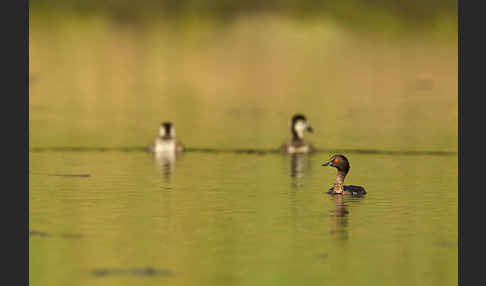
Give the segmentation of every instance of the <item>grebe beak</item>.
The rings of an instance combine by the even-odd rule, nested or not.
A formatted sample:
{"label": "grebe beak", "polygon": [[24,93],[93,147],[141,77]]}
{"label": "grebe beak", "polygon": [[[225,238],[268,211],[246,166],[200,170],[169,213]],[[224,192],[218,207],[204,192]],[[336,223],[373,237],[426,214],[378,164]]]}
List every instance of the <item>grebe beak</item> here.
{"label": "grebe beak", "polygon": [[321,165],[322,166],[333,166],[332,161],[330,161],[328,162]]}

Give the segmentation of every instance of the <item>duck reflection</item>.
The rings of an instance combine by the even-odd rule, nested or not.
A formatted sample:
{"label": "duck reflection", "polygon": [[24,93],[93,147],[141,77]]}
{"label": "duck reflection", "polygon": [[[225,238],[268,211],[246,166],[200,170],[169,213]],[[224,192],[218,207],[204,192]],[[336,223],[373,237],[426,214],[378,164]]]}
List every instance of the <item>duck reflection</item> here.
{"label": "duck reflection", "polygon": [[303,183],[300,179],[304,177],[306,172],[307,172],[309,165],[308,160],[308,154],[298,153],[294,154],[290,154],[290,176],[292,180],[291,184],[293,188],[297,189],[303,186]]}
{"label": "duck reflection", "polygon": [[330,232],[335,240],[339,240],[346,241],[348,238],[348,231],[347,227],[348,223],[348,216],[349,212],[346,204],[344,200],[344,196],[340,194],[333,195],[333,199],[335,202],[335,208],[331,212],[331,216],[333,219],[332,228]]}
{"label": "duck reflection", "polygon": [[308,168],[308,163],[309,159],[307,154],[298,153],[296,154],[291,154],[290,163],[290,176],[293,178],[302,178],[305,174]]}
{"label": "duck reflection", "polygon": [[153,154],[155,161],[155,162],[159,169],[162,177],[167,181],[169,181],[175,170],[176,164],[179,154],[172,152],[158,152]]}

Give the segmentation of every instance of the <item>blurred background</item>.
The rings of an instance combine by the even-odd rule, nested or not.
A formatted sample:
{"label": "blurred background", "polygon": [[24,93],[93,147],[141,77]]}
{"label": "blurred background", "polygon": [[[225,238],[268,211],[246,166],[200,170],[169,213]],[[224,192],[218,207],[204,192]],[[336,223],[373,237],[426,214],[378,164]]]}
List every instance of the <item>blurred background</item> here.
{"label": "blurred background", "polygon": [[457,21],[455,1],[265,1],[233,1],[219,0],[197,1],[144,1],[135,5],[130,1],[38,1],[31,2],[30,31],[30,147],[76,146],[138,146],[146,144],[155,133],[160,121],[172,119],[191,147],[216,147],[228,144],[236,148],[273,148],[280,144],[288,129],[287,122],[294,112],[304,112],[320,134],[313,139],[320,148],[407,149],[425,149],[454,151],[457,147]]}
{"label": "blurred background", "polygon": [[[29,267],[31,285],[159,285],[164,282],[179,285],[338,285],[457,285],[457,167],[458,91],[457,2],[450,0],[345,0],[337,1],[295,0],[168,0],[164,1],[92,0],[30,0],[29,57],[30,92],[29,103],[30,232]],[[323,194],[334,182],[335,170],[319,166],[335,152],[345,153],[352,167],[345,183],[364,186],[368,192],[367,198],[336,200]],[[290,137],[289,120],[296,111],[306,115],[315,132],[305,136],[322,152],[307,156],[289,156],[266,151],[275,150]],[[169,120],[175,124],[178,137],[188,149],[182,157],[159,160],[144,151],[158,133],[159,123]]]}

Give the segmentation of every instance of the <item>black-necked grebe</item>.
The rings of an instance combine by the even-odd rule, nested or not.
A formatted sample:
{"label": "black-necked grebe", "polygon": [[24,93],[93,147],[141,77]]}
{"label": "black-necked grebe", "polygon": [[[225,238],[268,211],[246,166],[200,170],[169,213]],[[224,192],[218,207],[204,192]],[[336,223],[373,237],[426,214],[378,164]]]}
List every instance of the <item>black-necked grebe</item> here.
{"label": "black-necked grebe", "polygon": [[156,153],[164,152],[169,152],[173,153],[182,152],[184,148],[183,144],[176,138],[175,133],[175,128],[171,122],[162,122],[159,128],[159,137],[155,138],[153,144],[149,146],[149,151]]}
{"label": "black-necked grebe", "polygon": [[346,176],[350,169],[350,164],[346,157],[342,155],[333,155],[328,162],[321,166],[331,166],[337,168],[337,173],[336,180],[332,188],[327,192],[330,194],[349,194],[355,196],[360,196],[366,194],[366,192],[364,188],[360,186],[348,185],[343,185],[345,176]]}
{"label": "black-necked grebe", "polygon": [[289,141],[284,143],[281,147],[281,151],[287,153],[309,153],[315,150],[311,143],[305,140],[304,139],[304,131],[313,132],[313,128],[309,125],[305,116],[301,114],[295,114],[292,118],[290,126],[292,137]]}

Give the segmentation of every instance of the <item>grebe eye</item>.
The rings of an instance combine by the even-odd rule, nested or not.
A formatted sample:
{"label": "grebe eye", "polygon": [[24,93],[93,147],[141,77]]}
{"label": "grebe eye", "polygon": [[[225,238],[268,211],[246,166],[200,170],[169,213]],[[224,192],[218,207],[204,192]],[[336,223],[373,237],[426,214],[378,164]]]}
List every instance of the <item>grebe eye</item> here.
{"label": "grebe eye", "polygon": [[338,163],[339,161],[338,157],[337,159],[336,157],[333,161],[334,163]]}

